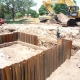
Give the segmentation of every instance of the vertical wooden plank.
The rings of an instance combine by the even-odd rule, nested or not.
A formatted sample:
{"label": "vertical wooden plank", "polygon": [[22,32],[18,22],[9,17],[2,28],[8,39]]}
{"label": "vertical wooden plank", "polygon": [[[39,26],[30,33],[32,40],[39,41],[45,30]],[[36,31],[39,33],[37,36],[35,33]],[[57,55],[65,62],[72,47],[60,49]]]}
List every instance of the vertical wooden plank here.
{"label": "vertical wooden plank", "polygon": [[52,60],[53,56],[52,51],[52,47],[51,50],[51,75],[53,71],[52,66],[53,65]]}
{"label": "vertical wooden plank", "polygon": [[40,80],[40,54],[38,54],[37,56],[36,54],[37,62],[37,80]]}
{"label": "vertical wooden plank", "polygon": [[23,80],[28,80],[28,61],[26,60],[23,61],[24,65],[24,77],[25,79]]}
{"label": "vertical wooden plank", "polygon": [[66,44],[67,43],[63,42],[63,62],[65,62],[66,58]]}
{"label": "vertical wooden plank", "polygon": [[30,44],[32,44],[31,39],[31,35],[29,33],[30,42],[29,40]]}
{"label": "vertical wooden plank", "polygon": [[5,69],[4,67],[2,70],[1,68],[1,80],[6,80]]}
{"label": "vertical wooden plank", "polygon": [[24,42],[26,42],[26,33],[24,33]]}
{"label": "vertical wooden plank", "polygon": [[25,73],[24,62],[22,62],[24,61],[20,62],[21,68],[21,77],[22,79],[20,80],[25,80]]}
{"label": "vertical wooden plank", "polygon": [[32,34],[30,38],[31,40],[31,44],[33,44],[33,40],[32,36],[33,36]]}
{"label": "vertical wooden plank", "polygon": [[53,70],[52,69],[52,63],[53,65],[52,60],[52,47],[50,50],[50,60],[51,64],[49,65],[51,65],[50,70],[50,74],[51,74]]}
{"label": "vertical wooden plank", "polygon": [[10,34],[10,40],[12,43],[13,39],[13,34],[14,33]]}
{"label": "vertical wooden plank", "polygon": [[15,69],[15,65],[13,63],[12,68],[13,71],[12,72],[13,76],[12,74],[13,77],[13,80],[16,80],[16,74]]}
{"label": "vertical wooden plank", "polygon": [[0,35],[0,44],[2,44],[2,35]]}
{"label": "vertical wooden plank", "polygon": [[21,40],[23,43],[23,32],[21,32]]}
{"label": "vertical wooden plank", "polygon": [[63,55],[62,48],[62,44],[60,47],[61,55],[60,53],[61,58],[60,56],[61,60],[61,65],[63,62]]}
{"label": "vertical wooden plank", "polygon": [[28,43],[28,34],[26,34],[26,43]]}
{"label": "vertical wooden plank", "polygon": [[12,34],[8,34],[8,36],[9,40],[7,41],[12,42],[11,40],[11,36],[10,35]]}
{"label": "vertical wooden plank", "polygon": [[67,40],[66,44],[67,46],[67,59],[70,59],[71,53],[72,41]]}
{"label": "vertical wooden plank", "polygon": [[6,41],[5,35],[1,35],[2,41],[2,43],[5,43]]}
{"label": "vertical wooden plank", "polygon": [[51,48],[52,52],[52,71],[54,71],[54,48],[55,47]]}
{"label": "vertical wooden plank", "polygon": [[69,41],[68,45],[69,51],[69,60],[71,56],[71,51],[72,45],[72,41]]}
{"label": "vertical wooden plank", "polygon": [[60,45],[57,45],[57,67],[61,66],[60,65]]}
{"label": "vertical wooden plank", "polygon": [[14,32],[14,41],[18,40],[18,32]]}
{"label": "vertical wooden plank", "polygon": [[36,55],[34,60],[35,62],[34,66],[35,74],[34,72],[35,80],[37,80],[37,60]]}
{"label": "vertical wooden plank", "polygon": [[40,55],[40,71],[41,69],[40,74],[40,80],[45,80],[44,77],[44,65],[43,60],[44,62],[43,53],[44,55],[43,51]]}
{"label": "vertical wooden plank", "polygon": [[28,41],[26,42],[30,43],[30,35],[28,33],[27,37],[28,35]]}
{"label": "vertical wooden plank", "polygon": [[30,80],[31,77],[30,74],[31,76],[30,71],[30,66],[31,68],[30,63],[31,65],[30,60],[29,58],[28,61],[28,80]]}
{"label": "vertical wooden plank", "polygon": [[47,57],[46,52],[48,51],[44,51],[44,56],[43,54],[44,60],[44,69],[45,73],[44,74],[45,80],[46,80],[47,76]]}
{"label": "vertical wooden plank", "polygon": [[20,40],[20,32],[18,32],[18,40]]}
{"label": "vertical wooden plank", "polygon": [[56,64],[55,69],[57,69],[57,57],[58,59],[57,54],[57,45],[54,50],[55,58],[54,57],[55,61],[55,66]]}
{"label": "vertical wooden plank", "polygon": [[13,37],[13,41],[15,41],[15,35],[16,34],[12,33]]}
{"label": "vertical wooden plank", "polygon": [[34,36],[34,45],[37,45],[37,38],[38,37]]}
{"label": "vertical wooden plank", "polygon": [[8,34],[5,34],[5,42],[8,42],[9,38],[8,39]]}
{"label": "vertical wooden plank", "polygon": [[6,80],[13,80],[12,77],[13,77],[12,74],[12,67],[10,66],[9,66],[5,67],[5,68]]}
{"label": "vertical wooden plank", "polygon": [[1,68],[0,70],[0,80],[1,80]]}
{"label": "vertical wooden plank", "polygon": [[48,65],[49,71],[48,69],[49,73],[48,71],[48,76],[50,76],[50,58],[49,49],[48,51],[48,55],[49,65],[48,63],[49,67]]}
{"label": "vertical wooden plank", "polygon": [[46,56],[47,61],[46,59],[47,64],[46,69],[47,67],[47,77],[49,77],[50,73],[50,67],[49,56],[49,50],[46,50],[46,54],[47,58]]}
{"label": "vertical wooden plank", "polygon": [[62,63],[62,45],[63,44],[59,45],[59,52],[60,60],[60,64],[59,65],[63,64]]}
{"label": "vertical wooden plank", "polygon": [[21,36],[21,32],[19,32],[19,40],[22,41]]}
{"label": "vertical wooden plank", "polygon": [[31,70],[30,75],[31,73],[31,79],[29,80],[35,80],[34,72],[35,74],[34,66],[35,60],[34,62],[35,57],[31,57],[30,61],[31,59],[30,63],[31,61],[31,65],[29,66],[31,66]]}
{"label": "vertical wooden plank", "polygon": [[26,43],[28,43],[28,34],[26,34]]}
{"label": "vertical wooden plank", "polygon": [[25,33],[23,33],[22,40],[24,43],[25,41]]}
{"label": "vertical wooden plank", "polygon": [[20,63],[15,63],[17,64],[14,64],[16,77],[16,80],[21,80],[22,76],[21,78],[21,67]]}

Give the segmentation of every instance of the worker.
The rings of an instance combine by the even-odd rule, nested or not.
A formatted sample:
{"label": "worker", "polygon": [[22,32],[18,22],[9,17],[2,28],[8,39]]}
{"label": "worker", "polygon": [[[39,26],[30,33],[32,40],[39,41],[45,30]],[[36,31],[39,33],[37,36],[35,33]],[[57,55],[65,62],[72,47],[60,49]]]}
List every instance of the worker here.
{"label": "worker", "polygon": [[62,38],[60,36],[60,32],[61,32],[58,26],[57,28],[57,38]]}

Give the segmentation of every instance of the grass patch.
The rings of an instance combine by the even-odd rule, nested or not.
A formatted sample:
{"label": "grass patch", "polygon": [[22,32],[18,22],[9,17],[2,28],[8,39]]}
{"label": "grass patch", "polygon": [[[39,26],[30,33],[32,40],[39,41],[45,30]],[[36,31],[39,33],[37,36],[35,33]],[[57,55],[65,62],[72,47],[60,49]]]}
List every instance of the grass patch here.
{"label": "grass patch", "polygon": [[34,22],[34,21],[27,19],[20,19],[22,20],[17,20],[13,21],[9,20],[5,21],[5,23],[10,24],[15,24],[13,23],[18,24],[22,24],[27,23]]}

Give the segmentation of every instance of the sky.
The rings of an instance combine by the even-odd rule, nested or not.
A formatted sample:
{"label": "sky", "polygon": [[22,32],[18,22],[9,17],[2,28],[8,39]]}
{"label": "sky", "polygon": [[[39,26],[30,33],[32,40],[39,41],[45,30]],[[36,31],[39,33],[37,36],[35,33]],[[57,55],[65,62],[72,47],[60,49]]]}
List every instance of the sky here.
{"label": "sky", "polygon": [[[42,4],[42,0],[33,0],[38,4],[36,6],[31,9],[33,9],[37,11],[38,13],[38,10]],[[76,0],[77,4],[77,7],[78,5],[80,9],[80,0]]]}

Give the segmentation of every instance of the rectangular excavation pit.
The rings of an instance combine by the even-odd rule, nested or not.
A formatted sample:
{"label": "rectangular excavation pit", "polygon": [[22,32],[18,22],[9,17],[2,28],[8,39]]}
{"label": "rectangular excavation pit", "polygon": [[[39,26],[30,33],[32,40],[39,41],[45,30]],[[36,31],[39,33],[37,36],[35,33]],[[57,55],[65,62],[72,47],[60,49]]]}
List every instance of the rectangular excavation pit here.
{"label": "rectangular excavation pit", "polygon": [[11,42],[4,44],[4,47],[0,48],[0,62],[1,60],[0,64],[0,68],[5,68],[3,67],[9,66],[13,64],[21,62],[21,61],[29,59],[29,58],[38,54],[39,54],[45,50],[47,49],[44,49],[37,46],[30,44],[19,41],[14,41],[16,42]]}
{"label": "rectangular excavation pit", "polygon": [[[10,48],[12,45],[17,49],[16,45],[17,46],[22,46],[24,48],[24,46],[27,46],[32,48],[33,49],[31,50],[36,49],[35,53],[36,53],[36,54],[34,56],[29,56],[29,58],[23,59],[16,63],[12,63],[11,65],[8,65],[2,68],[0,68],[0,80],[46,80],[46,78],[50,76],[50,74],[62,64],[65,60],[70,58],[71,54],[71,49],[72,41],[64,40],[62,40],[62,43],[58,45],[56,45],[56,46],[49,49],[40,48],[39,46],[35,46],[38,44],[38,40],[37,36],[33,35],[25,34],[26,33],[15,32],[15,36],[13,32],[13,34],[8,34],[7,38],[4,34],[4,36],[2,35],[0,35],[0,49],[1,49],[5,51],[4,48],[10,47],[9,48],[10,49],[12,48]],[[37,50],[41,52],[38,53],[37,54],[36,52]],[[13,53],[17,51],[18,52],[16,49],[14,52],[13,50]],[[24,49],[23,49],[23,51],[27,51]],[[18,56],[17,56],[18,58],[20,57]],[[11,35],[12,37],[9,36]],[[20,47],[19,49],[21,49]],[[30,52],[31,53],[30,51],[27,52]],[[33,54],[33,50],[32,53]],[[28,44],[29,43],[31,44]],[[33,44],[35,45],[32,45]],[[10,53],[11,55],[11,52]]]}

